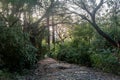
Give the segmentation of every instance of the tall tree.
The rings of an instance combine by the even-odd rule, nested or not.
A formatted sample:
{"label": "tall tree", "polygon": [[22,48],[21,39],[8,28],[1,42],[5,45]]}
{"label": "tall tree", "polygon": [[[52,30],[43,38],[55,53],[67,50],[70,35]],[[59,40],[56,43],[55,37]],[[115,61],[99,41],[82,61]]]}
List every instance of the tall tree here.
{"label": "tall tree", "polygon": [[[97,0],[83,0],[85,1],[81,0],[75,0],[77,1],[72,1],[72,5],[73,5],[75,6],[72,6],[72,10],[70,9],[67,9],[73,13],[77,14],[78,15],[83,19],[89,22],[99,34],[103,37],[114,46],[117,47],[119,47],[120,45],[120,44],[117,40],[116,42],[113,38],[110,37],[112,36],[110,36],[100,28],[101,27],[97,24],[96,19],[96,15],[98,11],[102,6],[105,2],[104,0],[100,0],[99,4],[98,2],[95,1]],[[83,13],[79,13],[80,11],[77,11],[73,10],[74,9],[76,9],[79,8],[79,10],[81,10],[81,12],[84,12],[84,15]]]}

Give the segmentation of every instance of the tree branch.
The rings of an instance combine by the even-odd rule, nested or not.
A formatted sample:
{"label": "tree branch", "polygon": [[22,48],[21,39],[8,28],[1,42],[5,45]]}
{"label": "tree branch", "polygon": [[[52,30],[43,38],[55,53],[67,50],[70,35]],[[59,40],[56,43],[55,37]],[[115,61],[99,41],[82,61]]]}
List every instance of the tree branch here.
{"label": "tree branch", "polygon": [[93,10],[91,18],[92,18],[93,22],[95,22],[95,15],[98,10],[98,8],[99,10],[102,5],[104,0],[101,0],[100,2],[94,10]]}
{"label": "tree branch", "polygon": [[71,12],[75,14],[76,14],[81,17],[81,18],[86,20],[87,21],[92,24],[92,22],[84,15],[80,14],[76,12]]}
{"label": "tree branch", "polygon": [[50,5],[46,10],[46,11],[42,16],[40,19],[35,22],[31,24],[31,26],[35,26],[39,24],[45,17],[48,17],[51,10],[55,5],[54,4],[56,3],[52,2],[55,0],[51,0],[51,4]]}
{"label": "tree branch", "polygon": [[[94,11],[93,9],[92,13],[87,9],[85,4],[83,3],[85,2],[82,2],[83,8],[82,9],[84,10],[90,15],[91,19],[90,21],[85,15],[80,14],[76,12],[72,12],[78,15],[83,19],[87,20],[95,29],[99,34],[103,37],[114,46],[117,47],[119,47],[117,42],[113,39],[106,33],[100,29],[100,28],[96,23],[95,19],[96,11],[97,13],[98,9],[100,9],[100,8],[104,2],[103,1],[105,0],[101,0],[100,2],[96,7],[95,9],[94,7]],[[79,7],[81,7],[80,4]],[[78,5],[78,4],[77,3],[77,5]]]}
{"label": "tree branch", "polygon": [[18,18],[17,20],[16,20],[10,25],[8,26],[11,27],[16,24],[19,20]]}
{"label": "tree branch", "polygon": [[92,14],[87,8],[84,2],[81,0],[81,2],[83,6],[83,7],[84,8],[80,7],[87,12],[91,17],[92,15]]}

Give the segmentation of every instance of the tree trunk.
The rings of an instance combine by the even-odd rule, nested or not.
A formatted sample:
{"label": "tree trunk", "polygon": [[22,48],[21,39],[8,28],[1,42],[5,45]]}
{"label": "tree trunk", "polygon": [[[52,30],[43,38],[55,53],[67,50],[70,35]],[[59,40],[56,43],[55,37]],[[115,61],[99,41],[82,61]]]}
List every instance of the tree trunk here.
{"label": "tree trunk", "polygon": [[52,43],[55,44],[55,34],[54,21],[54,17],[52,15]]}
{"label": "tree trunk", "polygon": [[49,17],[47,17],[47,23],[48,35],[47,41],[48,45],[48,49],[50,52],[50,30],[49,21]]}
{"label": "tree trunk", "polygon": [[114,46],[117,47],[119,46],[118,43],[114,40],[107,34],[100,29],[98,25],[94,22],[93,24],[92,22],[92,25],[101,36],[103,37]]}

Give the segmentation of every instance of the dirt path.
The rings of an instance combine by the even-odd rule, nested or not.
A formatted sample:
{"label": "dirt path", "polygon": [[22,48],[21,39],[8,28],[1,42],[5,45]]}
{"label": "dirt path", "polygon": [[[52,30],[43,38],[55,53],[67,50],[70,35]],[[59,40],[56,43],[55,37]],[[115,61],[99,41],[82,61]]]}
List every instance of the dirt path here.
{"label": "dirt path", "polygon": [[20,77],[19,80],[120,80],[120,76],[118,76],[110,74],[97,71],[94,70],[86,67],[82,67],[77,65],[67,63],[59,62],[51,58],[47,58],[38,62],[38,66],[36,70],[35,68],[35,72],[34,70],[30,75]]}

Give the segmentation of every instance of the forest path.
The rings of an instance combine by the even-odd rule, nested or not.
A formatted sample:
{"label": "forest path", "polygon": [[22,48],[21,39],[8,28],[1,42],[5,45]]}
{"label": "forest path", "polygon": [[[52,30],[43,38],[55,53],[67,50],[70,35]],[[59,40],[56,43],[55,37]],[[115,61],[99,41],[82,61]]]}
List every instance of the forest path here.
{"label": "forest path", "polygon": [[80,66],[72,64],[61,62],[55,60],[51,58],[47,58],[38,62],[38,67],[28,75],[24,76],[23,75],[20,79],[19,77],[19,80],[120,80],[120,76],[112,75],[114,74],[105,73],[89,68],[82,66]]}

